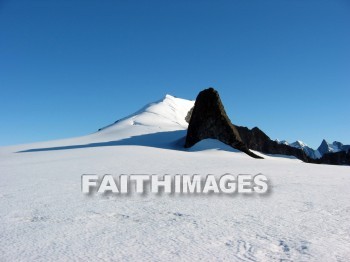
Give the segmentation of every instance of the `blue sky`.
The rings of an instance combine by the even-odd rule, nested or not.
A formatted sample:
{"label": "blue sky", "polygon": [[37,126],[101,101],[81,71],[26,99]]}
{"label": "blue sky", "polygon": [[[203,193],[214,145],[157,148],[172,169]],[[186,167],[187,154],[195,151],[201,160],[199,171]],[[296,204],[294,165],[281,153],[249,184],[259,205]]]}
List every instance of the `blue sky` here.
{"label": "blue sky", "polygon": [[199,91],[210,86],[215,87],[220,93],[226,109],[233,123],[250,127],[258,126],[271,137],[293,141],[299,139],[316,148],[324,138],[350,144],[349,100],[350,92],[350,3],[345,0],[335,0],[215,1],[125,1],[98,1],[80,0],[42,1],[0,0],[0,145],[7,145],[85,135],[137,110],[147,103],[160,99],[167,93],[183,98],[194,99]]}

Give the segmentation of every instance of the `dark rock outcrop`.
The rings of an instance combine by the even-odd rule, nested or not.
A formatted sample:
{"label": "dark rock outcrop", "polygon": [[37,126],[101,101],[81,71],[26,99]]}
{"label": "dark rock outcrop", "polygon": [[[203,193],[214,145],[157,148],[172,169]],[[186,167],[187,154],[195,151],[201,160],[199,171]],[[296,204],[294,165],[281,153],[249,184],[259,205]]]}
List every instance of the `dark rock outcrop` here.
{"label": "dark rock outcrop", "polygon": [[305,162],[309,163],[320,164],[343,165],[350,165],[350,151],[346,151],[334,152],[325,153],[320,159],[314,159],[310,157],[301,149],[282,144],[272,140],[262,131],[259,128],[255,127],[251,130],[246,127],[236,126],[242,140],[247,146],[250,149],[258,151],[263,153],[270,154],[277,154],[293,156]]}
{"label": "dark rock outcrop", "polygon": [[350,165],[350,151],[346,152],[347,151],[341,151],[339,152],[327,153],[322,156],[322,158],[316,160],[315,162],[318,163],[322,164],[341,165]]}
{"label": "dark rock outcrop", "polygon": [[252,129],[246,128],[248,127],[236,126],[242,140],[247,146],[250,149],[258,151],[263,153],[270,154],[279,154],[283,155],[294,156],[299,159],[305,162],[312,162],[312,159],[307,156],[303,150],[296,148],[290,146],[285,144],[280,144],[277,142],[270,139],[263,131],[256,127]]}
{"label": "dark rock outcrop", "polygon": [[202,140],[208,138],[216,139],[239,150],[244,152],[253,157],[258,158],[262,158],[249,150],[250,149],[258,151],[267,154],[278,154],[282,155],[293,156],[305,162],[319,164],[346,165],[350,165],[350,146],[336,142],[332,143],[343,150],[339,152],[329,152],[327,141],[323,141],[319,149],[325,154],[319,159],[315,159],[308,156],[302,149],[298,148],[272,140],[261,130],[257,127],[250,129],[246,127],[233,125],[227,116],[220,98],[218,92],[211,87],[199,93],[196,100],[195,105],[188,113],[185,120],[189,123],[186,139],[185,147],[190,147]]}
{"label": "dark rock outcrop", "polygon": [[209,138],[218,140],[255,158],[262,158],[249,150],[245,143],[242,140],[239,133],[236,128],[229,119],[226,113],[220,98],[218,92],[211,87],[200,92],[197,97],[191,113],[190,111],[186,118],[190,118],[186,139],[185,146],[187,148],[191,147],[200,141]]}

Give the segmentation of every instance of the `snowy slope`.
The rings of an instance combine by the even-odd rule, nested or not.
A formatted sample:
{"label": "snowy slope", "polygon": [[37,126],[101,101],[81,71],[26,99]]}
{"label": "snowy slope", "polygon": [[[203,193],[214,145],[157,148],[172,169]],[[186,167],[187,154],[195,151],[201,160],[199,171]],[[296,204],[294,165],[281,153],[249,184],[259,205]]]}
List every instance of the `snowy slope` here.
{"label": "snowy slope", "polygon": [[[255,159],[228,147],[217,141],[207,140],[188,150],[181,148],[188,124],[183,120],[194,102],[167,96],[162,100],[147,106],[135,114],[121,120],[91,135],[69,139],[0,148],[0,205],[0,261],[196,261],[200,260],[209,261],[347,261],[350,256],[350,192],[348,188],[350,181],[350,167],[307,164],[289,157],[263,156],[267,159]],[[270,192],[266,195],[236,195],[232,196],[204,195],[183,196],[171,195],[88,196],[81,193],[81,174],[203,174],[214,174],[218,176],[228,172],[235,174],[264,174],[270,179]]]}

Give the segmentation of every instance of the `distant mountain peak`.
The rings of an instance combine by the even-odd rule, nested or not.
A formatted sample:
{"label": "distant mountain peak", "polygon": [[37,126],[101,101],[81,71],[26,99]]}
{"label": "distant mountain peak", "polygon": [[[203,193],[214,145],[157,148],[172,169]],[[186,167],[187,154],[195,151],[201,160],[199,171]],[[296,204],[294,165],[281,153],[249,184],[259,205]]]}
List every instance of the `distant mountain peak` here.
{"label": "distant mountain peak", "polygon": [[342,151],[346,151],[347,152],[350,146],[348,145],[343,145],[341,142],[335,141],[333,143],[329,143],[324,139],[323,139],[321,144],[318,149],[319,152],[323,155],[327,153],[334,153]]}
{"label": "distant mountain peak", "polygon": [[299,140],[295,141],[296,142],[289,144],[292,146],[298,147],[297,146],[301,148],[306,147],[307,147],[307,143],[306,145],[303,141],[300,140]]}

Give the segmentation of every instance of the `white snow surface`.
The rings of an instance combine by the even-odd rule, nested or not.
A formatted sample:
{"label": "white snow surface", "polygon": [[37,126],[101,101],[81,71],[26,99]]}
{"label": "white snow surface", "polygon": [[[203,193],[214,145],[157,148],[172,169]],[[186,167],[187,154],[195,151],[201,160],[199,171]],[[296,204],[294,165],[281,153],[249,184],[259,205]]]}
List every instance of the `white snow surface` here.
{"label": "white snow surface", "polygon": [[[182,147],[186,133],[187,124],[184,119],[193,102],[167,95],[162,101],[149,105],[133,115],[90,135],[76,138],[0,148],[0,219],[0,261],[204,261],[350,261],[350,167],[307,164],[297,159],[283,156],[267,156],[263,159],[254,159],[215,140],[205,140],[187,150]],[[265,174],[269,180],[269,193],[265,195],[176,195],[132,194],[127,196],[117,195],[84,195],[81,191],[81,174],[88,174],[195,174],[220,176],[226,173],[239,174]]]}

